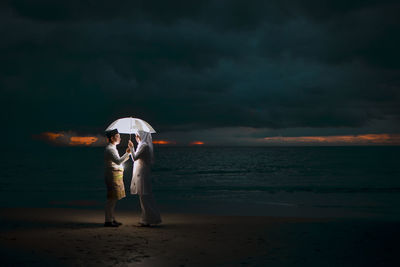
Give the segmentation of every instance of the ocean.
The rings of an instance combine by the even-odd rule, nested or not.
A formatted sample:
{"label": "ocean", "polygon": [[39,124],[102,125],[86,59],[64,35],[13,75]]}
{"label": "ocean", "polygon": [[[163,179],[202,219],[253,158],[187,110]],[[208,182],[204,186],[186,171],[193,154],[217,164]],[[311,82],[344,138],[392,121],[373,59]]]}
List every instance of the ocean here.
{"label": "ocean", "polygon": [[[153,189],[156,200],[162,212],[176,212],[218,214],[222,215],[320,217],[341,217],[400,218],[400,147],[381,146],[305,147],[173,147],[155,146],[155,163],[152,169]],[[1,198],[0,207],[57,207],[70,208],[103,209],[106,193],[103,174],[103,147],[53,147],[44,145],[21,151],[12,151],[1,162],[1,175],[0,186]],[[118,202],[117,209],[138,211],[140,207],[137,196],[130,195],[129,190],[132,171],[132,161],[125,163],[124,181],[128,197]]]}

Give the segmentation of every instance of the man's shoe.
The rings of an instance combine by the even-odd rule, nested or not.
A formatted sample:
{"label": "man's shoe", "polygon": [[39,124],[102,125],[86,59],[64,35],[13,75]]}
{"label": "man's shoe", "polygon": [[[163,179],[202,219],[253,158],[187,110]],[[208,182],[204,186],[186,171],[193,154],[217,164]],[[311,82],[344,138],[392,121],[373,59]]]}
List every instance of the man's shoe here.
{"label": "man's shoe", "polygon": [[122,223],[115,220],[111,223],[118,224],[116,225],[121,226],[122,224]]}
{"label": "man's shoe", "polygon": [[115,222],[105,222],[104,225],[104,227],[119,227],[119,225],[114,223]]}

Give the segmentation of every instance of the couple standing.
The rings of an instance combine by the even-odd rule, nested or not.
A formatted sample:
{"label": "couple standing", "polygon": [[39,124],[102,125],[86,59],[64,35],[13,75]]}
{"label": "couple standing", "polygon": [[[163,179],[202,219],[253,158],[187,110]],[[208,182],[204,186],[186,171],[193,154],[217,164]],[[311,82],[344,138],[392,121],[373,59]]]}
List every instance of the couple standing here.
{"label": "couple standing", "polygon": [[109,227],[117,227],[123,224],[115,220],[114,212],[117,201],[125,197],[125,189],[123,179],[123,173],[124,169],[121,165],[131,157],[134,162],[133,171],[130,189],[131,194],[138,194],[141,207],[141,213],[140,226],[148,226],[161,223],[161,219],[159,211],[156,205],[152,191],[150,172],[150,168],[154,159],[151,133],[140,131],[136,134],[136,140],[138,144],[136,151],[132,142],[129,140],[128,146],[124,155],[120,157],[116,147],[120,142],[121,138],[117,128],[106,132],[108,143],[105,149],[104,159],[105,161],[105,181],[107,188],[107,200],[105,208],[105,222],[104,226]]}

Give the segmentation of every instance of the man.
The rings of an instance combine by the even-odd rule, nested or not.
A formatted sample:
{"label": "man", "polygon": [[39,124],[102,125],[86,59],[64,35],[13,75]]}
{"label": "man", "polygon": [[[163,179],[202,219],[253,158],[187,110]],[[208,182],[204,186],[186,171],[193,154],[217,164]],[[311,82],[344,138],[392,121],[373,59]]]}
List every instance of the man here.
{"label": "man", "polygon": [[107,200],[105,208],[105,220],[104,227],[117,227],[123,224],[116,221],[114,216],[114,212],[117,201],[125,197],[125,190],[123,180],[123,170],[122,164],[129,159],[130,151],[131,151],[129,147],[126,150],[126,152],[121,158],[115,146],[120,143],[121,139],[117,129],[116,129],[105,132],[109,143],[106,147],[104,155],[105,165],[105,181],[107,188]]}

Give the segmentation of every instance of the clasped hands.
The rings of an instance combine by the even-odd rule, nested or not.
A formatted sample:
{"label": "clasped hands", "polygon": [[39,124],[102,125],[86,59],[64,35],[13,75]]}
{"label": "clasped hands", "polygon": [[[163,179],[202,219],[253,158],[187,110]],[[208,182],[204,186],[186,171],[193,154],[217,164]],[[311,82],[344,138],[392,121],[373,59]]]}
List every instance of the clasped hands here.
{"label": "clasped hands", "polygon": [[134,145],[132,141],[130,139],[128,142],[128,148],[126,150],[127,153],[129,153],[134,150]]}

